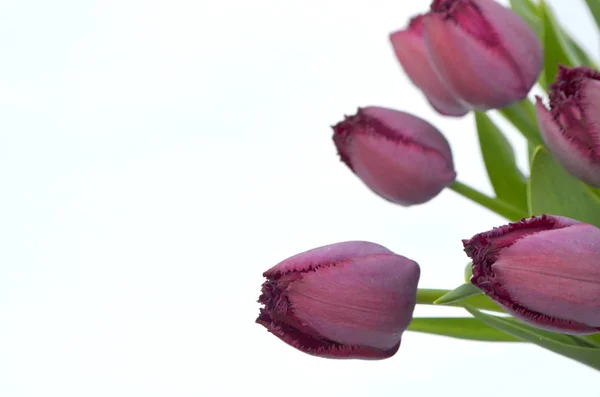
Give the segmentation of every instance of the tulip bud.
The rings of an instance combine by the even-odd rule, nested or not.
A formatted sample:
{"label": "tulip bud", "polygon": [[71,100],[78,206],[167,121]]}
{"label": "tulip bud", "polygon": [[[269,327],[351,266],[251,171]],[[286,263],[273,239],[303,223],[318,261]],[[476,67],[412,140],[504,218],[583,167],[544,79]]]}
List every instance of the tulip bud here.
{"label": "tulip bud", "polygon": [[429,13],[425,15],[423,22],[424,38],[430,61],[448,88],[465,103],[478,110],[501,108],[526,97],[541,72],[543,60],[543,50],[534,32],[525,21],[512,11],[491,0],[434,0]]}
{"label": "tulip bud", "polygon": [[420,270],[417,263],[394,253],[382,246],[370,242],[353,241],[329,245],[304,252],[287,259],[262,274],[268,279],[262,286],[262,293],[258,301],[264,305],[256,322],[288,344],[308,354],[328,358],[382,359],[393,356],[399,348],[402,333],[409,326],[416,301],[416,293]]}
{"label": "tulip bud", "polygon": [[600,187],[600,72],[584,67],[569,68],[560,67],[556,81],[550,87],[550,112],[546,108],[538,96],[536,110],[538,122],[543,139],[551,153],[572,175],[593,186]]}
{"label": "tulip bud", "polygon": [[467,255],[473,259],[473,274],[471,282],[517,318],[540,329],[570,334],[588,334],[600,332],[600,228],[567,218],[550,215],[544,215],[526,219],[479,234],[468,240],[463,241]]}
{"label": "tulip bud", "polygon": [[445,187],[453,183],[456,176],[454,169],[452,155],[448,142],[437,129],[425,121],[413,115],[391,109],[376,107],[359,108],[356,115],[348,117],[333,127],[334,133],[333,139],[342,161],[373,191],[389,201],[406,206],[423,203],[436,196]]}
{"label": "tulip bud", "polygon": [[397,58],[406,73],[410,79],[423,93],[433,108],[443,115],[454,116],[464,116],[470,109],[450,92],[443,83],[430,63],[428,57],[423,36],[423,16],[417,16],[410,21],[409,25],[406,29],[397,31],[390,35],[390,40]]}

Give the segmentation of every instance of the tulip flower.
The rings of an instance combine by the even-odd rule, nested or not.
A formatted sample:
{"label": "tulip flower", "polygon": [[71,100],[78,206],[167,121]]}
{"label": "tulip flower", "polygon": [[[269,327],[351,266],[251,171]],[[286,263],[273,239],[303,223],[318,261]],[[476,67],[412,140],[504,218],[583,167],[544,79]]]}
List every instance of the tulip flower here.
{"label": "tulip flower", "polygon": [[357,115],[348,117],[333,127],[334,132],[333,139],[342,161],[373,191],[389,201],[406,206],[423,203],[436,196],[445,187],[454,182],[456,175],[454,170],[452,154],[448,142],[436,128],[418,117],[399,111],[378,107],[358,108]]}
{"label": "tulip flower", "polygon": [[326,246],[310,250],[291,257],[263,273],[268,280],[263,284],[259,302],[264,305],[256,322],[283,341],[301,351],[315,356],[329,358],[382,359],[393,356],[399,348],[402,334],[410,323],[416,300],[416,293],[420,270],[416,262],[395,254],[383,246],[368,242],[350,241]]}
{"label": "tulip flower", "polygon": [[550,87],[550,112],[543,104],[541,98],[537,98],[536,110],[538,122],[543,140],[555,158],[574,176],[591,185],[600,187],[600,72],[584,67],[569,68],[561,67],[556,80]]}
{"label": "tulip flower", "polygon": [[471,282],[517,318],[540,329],[569,334],[588,334],[600,332],[600,231],[597,227],[567,218],[550,215],[543,215],[526,219],[479,234],[468,240],[464,240],[465,251],[473,261],[473,274]]}
{"label": "tulip flower", "polygon": [[452,93],[474,109],[483,110],[504,107],[525,98],[537,79],[542,69],[543,59],[543,50],[535,33],[524,20],[511,10],[491,0],[434,0],[428,13],[423,17],[423,34],[430,61],[442,80]]}
{"label": "tulip flower", "polygon": [[464,104],[454,95],[449,90],[444,84],[435,71],[429,61],[423,37],[423,16],[420,15],[412,19],[406,29],[395,32],[390,35],[390,40],[397,58],[406,73],[415,86],[421,90],[434,109],[443,115],[452,116],[463,116],[469,111],[469,107]]}

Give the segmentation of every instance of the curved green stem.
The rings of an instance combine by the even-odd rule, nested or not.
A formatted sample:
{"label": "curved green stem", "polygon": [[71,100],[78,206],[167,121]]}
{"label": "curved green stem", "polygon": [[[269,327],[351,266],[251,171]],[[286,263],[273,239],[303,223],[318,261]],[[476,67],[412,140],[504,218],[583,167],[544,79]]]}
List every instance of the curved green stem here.
{"label": "curved green stem", "polygon": [[452,184],[449,188],[467,198],[468,198],[486,208],[510,220],[515,221],[519,220],[528,216],[529,215],[516,207],[497,198],[493,198],[486,195],[460,182],[457,181]]}

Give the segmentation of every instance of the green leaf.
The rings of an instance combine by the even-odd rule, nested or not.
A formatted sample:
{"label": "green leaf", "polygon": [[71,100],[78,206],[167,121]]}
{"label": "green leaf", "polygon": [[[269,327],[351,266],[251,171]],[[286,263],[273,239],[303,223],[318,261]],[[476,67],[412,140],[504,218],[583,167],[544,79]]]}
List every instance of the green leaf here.
{"label": "green leaf", "polygon": [[557,21],[551,9],[545,0],[540,1],[539,11],[543,27],[543,44],[545,57],[544,66],[544,74],[546,84],[555,80],[558,70],[558,65],[573,66],[583,65],[583,61],[579,57],[576,52],[570,44],[567,37]]}
{"label": "green leaf", "polygon": [[465,266],[464,273],[465,283],[469,283],[472,276],[472,262],[469,262],[466,267]]}
{"label": "green leaf", "polygon": [[[482,293],[478,295],[470,296],[458,302],[448,304],[445,306],[462,307],[468,305],[479,309],[497,312],[503,312],[505,311],[490,298]],[[417,304],[434,305],[434,302],[451,291],[438,289],[423,289],[419,288],[417,292]]]}
{"label": "green leaf", "polygon": [[588,185],[589,190],[596,196],[600,199],[600,188],[596,188],[590,187]]}
{"label": "green leaf", "polygon": [[593,193],[591,189],[582,182],[572,176],[553,159],[549,152],[539,146],[534,155],[528,189],[530,215],[551,214],[565,216],[600,227],[600,199]]}
{"label": "green leaf", "polygon": [[500,114],[505,118],[519,130],[527,140],[536,146],[543,144],[539,131],[535,112],[535,108],[531,101],[526,99],[499,110]]}
{"label": "green leaf", "polygon": [[408,328],[409,331],[418,332],[451,337],[462,339],[491,342],[520,342],[520,339],[505,333],[487,325],[483,322],[475,318],[467,317],[461,318],[413,318]]}
{"label": "green leaf", "polygon": [[600,333],[597,333],[595,334],[583,336],[582,337],[590,343],[598,347],[600,347]]}
{"label": "green leaf", "polygon": [[599,30],[600,30],[600,1],[598,0],[586,0],[586,2],[591,13],[594,19]]}
{"label": "green leaf", "polygon": [[581,339],[576,337],[539,330],[524,324],[514,319],[488,315],[474,308],[466,307],[467,310],[476,318],[492,327],[522,340],[529,342],[587,365],[600,371],[600,349],[580,345]]}
{"label": "green leaf", "polygon": [[528,142],[527,148],[528,152],[528,157],[530,168],[531,169],[537,148],[538,146],[533,145],[531,142]]}
{"label": "green leaf", "polygon": [[503,134],[487,115],[481,112],[475,112],[475,119],[481,150],[489,178],[498,198],[515,206],[524,210],[527,210],[527,187],[525,178],[517,166],[513,148]]}
{"label": "green leaf", "polygon": [[472,284],[468,283],[465,283],[434,301],[434,304],[439,305],[446,305],[460,301],[468,297],[476,295],[482,294],[481,290]]}
{"label": "green leaf", "polygon": [[535,1],[531,0],[510,0],[509,2],[512,9],[520,15],[528,14],[529,15],[533,15],[533,17],[537,17],[537,5]]}

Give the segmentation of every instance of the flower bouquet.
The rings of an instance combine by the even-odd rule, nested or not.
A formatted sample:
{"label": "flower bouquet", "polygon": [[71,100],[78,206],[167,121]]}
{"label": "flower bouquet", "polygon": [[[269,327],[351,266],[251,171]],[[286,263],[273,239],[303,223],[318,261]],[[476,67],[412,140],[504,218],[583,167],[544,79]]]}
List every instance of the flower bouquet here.
{"label": "flower bouquet", "polygon": [[[394,52],[409,79],[418,87],[434,109],[447,117],[461,117],[473,111],[485,166],[496,197],[491,197],[457,181],[450,146],[439,130],[423,119],[403,111],[375,106],[364,107],[333,126],[333,141],[342,162],[371,190],[385,200],[404,206],[424,204],[447,187],[507,219],[506,225],[498,225],[462,241],[466,255],[465,283],[451,290],[419,288],[420,267],[418,263],[373,242],[353,241],[332,244],[292,256],[266,271],[259,301],[262,305],[257,322],[280,339],[304,353],[327,358],[384,359],[396,354],[405,330],[479,341],[531,343],[600,370],[600,147],[600,74],[594,61],[559,23],[545,0],[511,0],[509,9],[491,0],[434,0],[427,12],[411,19],[405,28],[389,35]],[[497,112],[523,134],[529,147],[529,172],[525,176],[516,164],[512,146],[486,112]],[[464,317],[413,318],[414,305],[446,305],[465,308]],[[587,5],[600,29],[600,1],[587,0]],[[527,98],[536,83],[546,95]]]}

